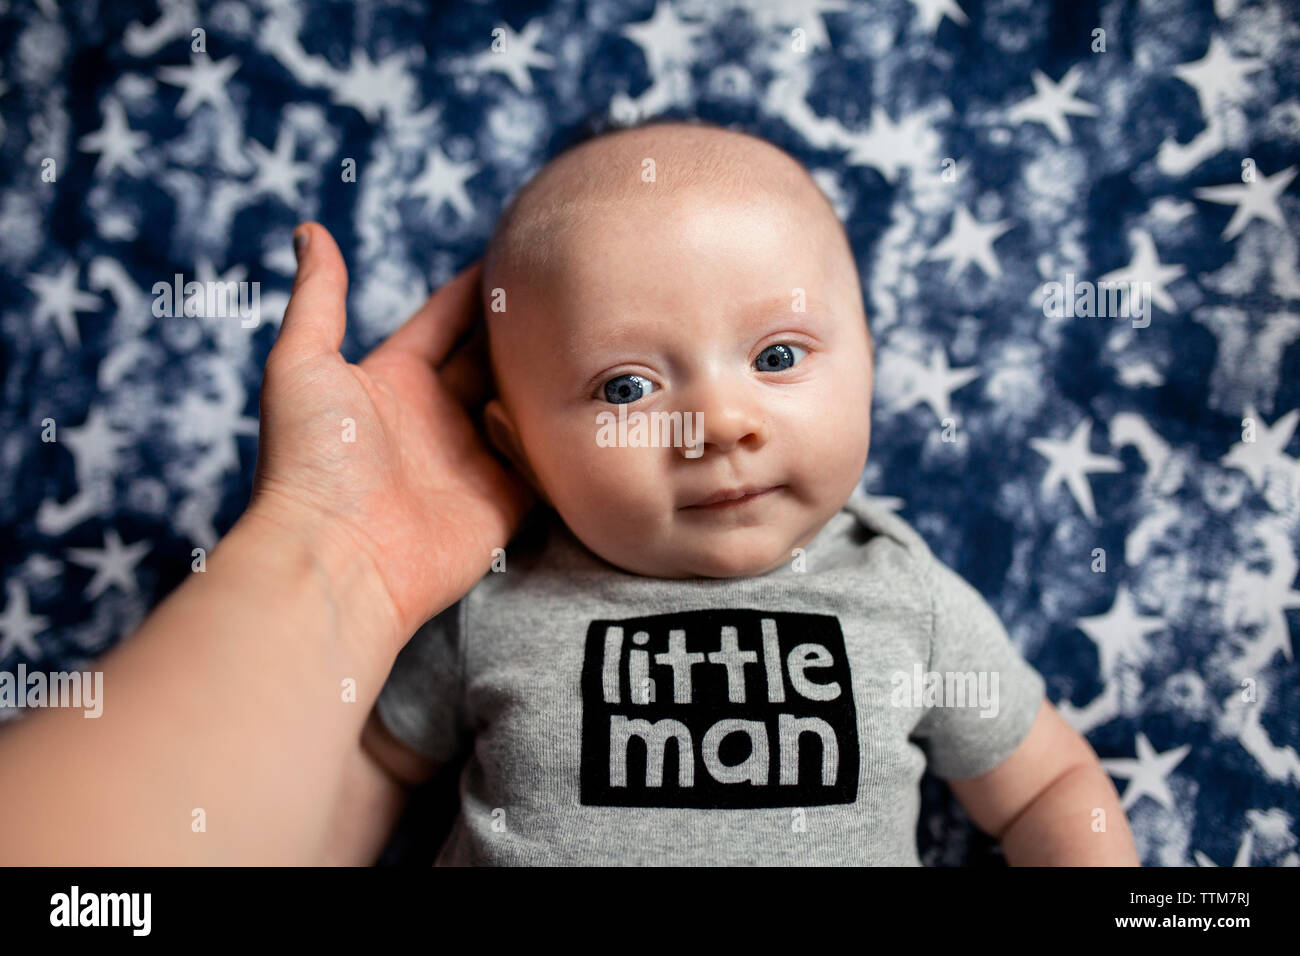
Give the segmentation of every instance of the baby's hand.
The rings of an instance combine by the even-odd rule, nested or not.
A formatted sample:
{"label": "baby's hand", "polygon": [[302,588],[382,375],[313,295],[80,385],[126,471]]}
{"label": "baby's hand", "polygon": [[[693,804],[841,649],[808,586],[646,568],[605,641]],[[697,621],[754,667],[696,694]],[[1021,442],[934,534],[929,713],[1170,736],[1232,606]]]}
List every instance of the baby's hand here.
{"label": "baby's hand", "polygon": [[392,614],[397,649],[423,622],[468,590],[490,567],[493,547],[504,547],[533,502],[532,492],[487,449],[469,414],[489,397],[489,378],[478,343],[469,343],[449,358],[452,345],[477,317],[480,264],[473,264],[435,293],[407,323],[358,364],[346,363],[339,351],[345,328],[346,268],[334,240],[320,224],[305,224],[294,235],[307,239],[280,333],[268,357],[261,390],[261,432],[253,491],[247,517],[302,542],[325,573],[344,566],[341,555],[363,553],[392,607],[375,610]]}

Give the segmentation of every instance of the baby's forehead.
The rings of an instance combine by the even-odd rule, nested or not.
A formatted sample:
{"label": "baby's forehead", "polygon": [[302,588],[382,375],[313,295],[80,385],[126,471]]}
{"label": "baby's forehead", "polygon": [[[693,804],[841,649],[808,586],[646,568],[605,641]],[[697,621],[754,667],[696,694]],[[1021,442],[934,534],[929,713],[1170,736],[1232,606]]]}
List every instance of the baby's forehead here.
{"label": "baby's forehead", "polygon": [[[746,211],[768,223],[772,242],[818,250],[811,257],[846,261],[835,270],[837,279],[858,281],[851,251],[832,206],[806,170],[792,157],[768,142],[736,132],[674,123],[606,135],[561,154],[533,178],[508,207],[485,256],[484,301],[490,304],[494,288],[504,288],[526,300],[561,285],[595,295],[587,286],[596,259],[607,262],[634,255],[652,233],[658,242],[672,240],[676,228],[692,221],[717,234],[718,242],[744,243],[748,238],[733,229],[724,212]],[[609,269],[594,285],[613,294],[623,290],[618,269]],[[719,210],[716,229],[712,229],[711,210]]]}
{"label": "baby's forehead", "polygon": [[623,313],[646,317],[754,298],[760,293],[788,298],[797,286],[813,296],[829,295],[833,259],[826,238],[830,230],[817,228],[806,206],[795,207],[786,195],[758,193],[741,200],[725,200],[698,188],[652,199],[596,198],[555,207],[520,231],[524,253],[512,255],[509,266],[499,265],[485,272],[485,304],[492,309],[492,289],[499,289],[508,314],[499,317],[510,325],[509,314],[524,318],[535,342],[543,324],[548,337],[574,335],[573,323],[587,324]]}

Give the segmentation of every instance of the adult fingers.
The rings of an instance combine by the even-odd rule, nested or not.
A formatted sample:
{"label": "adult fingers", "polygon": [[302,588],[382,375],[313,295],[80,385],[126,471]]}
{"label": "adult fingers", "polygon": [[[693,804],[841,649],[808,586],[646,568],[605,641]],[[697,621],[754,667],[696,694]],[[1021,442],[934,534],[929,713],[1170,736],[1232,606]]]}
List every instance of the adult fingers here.
{"label": "adult fingers", "polygon": [[340,252],[330,233],[321,224],[308,222],[298,227],[294,234],[295,251],[298,257],[298,266],[289,303],[273,350],[298,357],[316,354],[337,353],[341,346],[346,326],[346,296],[348,284],[347,270]]}
{"label": "adult fingers", "polygon": [[478,317],[481,311],[478,300],[481,265],[480,259],[468,266],[434,293],[411,318],[391,335],[372,352],[371,356],[378,359],[397,352],[415,355],[434,367],[440,366],[447,357],[451,347]]}
{"label": "adult fingers", "polygon": [[455,350],[438,372],[438,378],[462,406],[471,411],[485,404],[493,392],[485,327],[480,321],[471,336]]}

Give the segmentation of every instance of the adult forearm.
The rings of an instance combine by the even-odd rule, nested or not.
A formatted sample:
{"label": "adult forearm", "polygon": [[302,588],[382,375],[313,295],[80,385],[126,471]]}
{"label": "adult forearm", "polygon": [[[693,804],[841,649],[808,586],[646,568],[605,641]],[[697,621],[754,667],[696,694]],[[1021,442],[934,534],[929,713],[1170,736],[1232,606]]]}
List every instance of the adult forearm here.
{"label": "adult forearm", "polygon": [[1002,835],[1001,844],[1006,859],[1012,866],[1140,866],[1130,829],[1114,786],[1099,764],[1091,761],[1073,767],[1042,792],[1011,824]]}
{"label": "adult forearm", "polygon": [[[339,552],[328,566],[274,527],[246,518],[212,552],[205,572],[193,574],[130,636],[103,659],[103,716],[87,720],[80,710],[42,710],[0,732],[0,764],[4,779],[4,813],[0,815],[0,862],[39,864],[312,862],[326,837],[332,802],[321,795],[335,792],[391,661],[391,620],[365,609],[383,606],[363,557]],[[345,701],[345,680],[355,679],[356,702]]]}

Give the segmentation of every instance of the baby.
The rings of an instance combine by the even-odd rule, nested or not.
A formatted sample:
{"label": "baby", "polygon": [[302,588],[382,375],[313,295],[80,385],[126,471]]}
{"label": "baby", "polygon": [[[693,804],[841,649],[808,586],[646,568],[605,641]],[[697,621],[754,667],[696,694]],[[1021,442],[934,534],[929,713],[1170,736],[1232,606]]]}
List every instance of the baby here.
{"label": "baby", "polygon": [[[401,652],[376,704],[366,736],[368,753],[393,774],[413,785],[467,750],[458,819],[437,860],[441,864],[917,864],[918,780],[926,767],[949,782],[976,824],[1000,838],[1011,862],[1137,862],[1119,800],[1091,750],[1045,700],[1043,679],[1019,656],[979,592],[935,559],[918,533],[858,490],[869,446],[873,357],[855,258],[834,210],[798,161],[762,139],[700,123],[656,122],[599,136],[561,154],[528,183],[504,213],[485,257],[482,290],[496,396],[483,411],[489,438],[536,490],[540,503],[508,548],[470,592],[419,630]],[[634,412],[653,422],[644,432],[629,426]]]}

